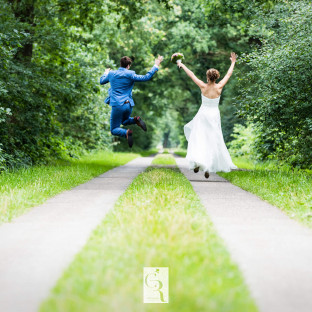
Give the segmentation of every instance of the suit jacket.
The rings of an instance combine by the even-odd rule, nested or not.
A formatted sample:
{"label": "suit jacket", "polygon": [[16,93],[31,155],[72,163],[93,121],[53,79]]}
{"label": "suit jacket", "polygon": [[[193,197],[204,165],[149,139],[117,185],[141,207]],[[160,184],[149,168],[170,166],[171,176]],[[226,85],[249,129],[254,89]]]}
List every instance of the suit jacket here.
{"label": "suit jacket", "polygon": [[109,97],[104,101],[111,106],[115,106],[122,105],[128,100],[131,106],[135,106],[132,96],[132,91],[135,81],[147,81],[151,79],[154,74],[158,71],[158,66],[153,66],[151,70],[145,75],[137,75],[134,71],[121,67],[117,70],[111,71],[107,74],[102,76],[100,79],[100,84],[102,85],[110,82]]}

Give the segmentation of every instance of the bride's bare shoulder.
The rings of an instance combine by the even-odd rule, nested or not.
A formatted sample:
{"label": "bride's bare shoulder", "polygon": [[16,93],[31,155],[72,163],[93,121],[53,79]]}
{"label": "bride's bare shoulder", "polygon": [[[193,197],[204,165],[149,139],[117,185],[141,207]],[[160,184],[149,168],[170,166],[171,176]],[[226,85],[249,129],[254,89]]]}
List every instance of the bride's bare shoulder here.
{"label": "bride's bare shoulder", "polygon": [[217,84],[215,84],[212,86],[207,83],[205,88],[202,88],[201,90],[203,95],[209,98],[216,98],[220,96],[222,91],[222,88],[218,87]]}
{"label": "bride's bare shoulder", "polygon": [[221,92],[223,88],[223,86],[222,86],[218,83],[214,84],[216,85],[216,88],[220,90]]}

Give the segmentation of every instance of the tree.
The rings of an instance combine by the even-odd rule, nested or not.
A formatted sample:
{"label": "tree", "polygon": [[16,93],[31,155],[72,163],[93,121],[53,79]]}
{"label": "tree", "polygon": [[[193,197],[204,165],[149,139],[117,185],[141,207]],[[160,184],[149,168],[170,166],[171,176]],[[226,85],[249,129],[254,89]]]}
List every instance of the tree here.
{"label": "tree", "polygon": [[260,129],[259,138],[255,145],[263,158],[273,158],[290,163],[294,166],[307,167],[312,166],[312,121],[311,117],[312,109],[311,97],[312,93],[311,85],[312,59],[311,47],[312,43],[311,33],[312,29],[312,9],[310,1],[293,2],[289,1],[283,1],[270,10],[257,11],[257,19],[253,23],[253,29],[262,29],[261,46],[256,48],[255,51],[245,56],[244,60],[248,65],[248,70],[241,80],[239,86],[241,90],[240,95],[237,99],[237,105],[241,116],[246,116]]}

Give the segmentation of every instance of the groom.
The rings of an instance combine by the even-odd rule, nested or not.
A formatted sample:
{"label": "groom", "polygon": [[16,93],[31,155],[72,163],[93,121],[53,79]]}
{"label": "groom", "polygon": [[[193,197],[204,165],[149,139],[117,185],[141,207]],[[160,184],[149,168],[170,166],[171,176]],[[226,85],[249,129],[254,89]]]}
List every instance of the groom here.
{"label": "groom", "polygon": [[132,90],[135,82],[146,81],[150,80],[154,74],[158,71],[160,63],[161,63],[164,57],[160,56],[155,60],[155,64],[149,72],[145,75],[138,75],[130,69],[132,61],[129,57],[125,56],[120,59],[120,69],[112,71],[108,68],[100,79],[100,84],[102,85],[110,82],[109,95],[104,102],[112,106],[110,121],[110,130],[113,135],[127,138],[129,147],[132,147],[133,143],[132,130],[121,128],[120,125],[127,126],[127,125],[136,124],[145,131],[147,131],[146,123],[138,116],[134,118],[130,117],[134,104],[132,97]]}

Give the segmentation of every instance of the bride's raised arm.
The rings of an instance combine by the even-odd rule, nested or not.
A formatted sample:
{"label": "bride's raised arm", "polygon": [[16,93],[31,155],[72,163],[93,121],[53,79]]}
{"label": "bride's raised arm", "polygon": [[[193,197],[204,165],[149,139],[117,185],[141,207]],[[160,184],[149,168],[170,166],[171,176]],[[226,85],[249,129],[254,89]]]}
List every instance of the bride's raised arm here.
{"label": "bride's raised arm", "polygon": [[231,76],[233,72],[237,56],[234,52],[231,52],[231,58],[230,56],[231,64],[231,65],[227,73],[223,79],[218,83],[218,87],[219,85],[222,89],[225,86]]}
{"label": "bride's raised arm", "polygon": [[199,88],[203,88],[205,87],[205,83],[196,77],[194,73],[186,67],[187,66],[182,63],[183,62],[178,62],[177,65],[179,68],[183,68],[183,69],[186,73],[193,81]]}

